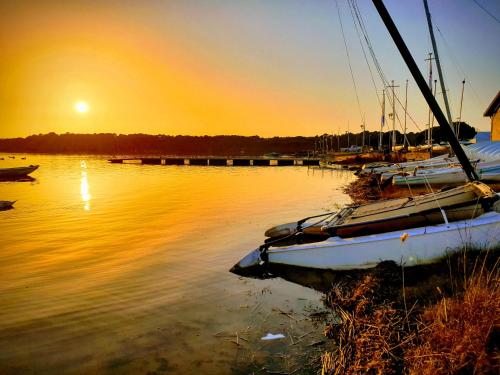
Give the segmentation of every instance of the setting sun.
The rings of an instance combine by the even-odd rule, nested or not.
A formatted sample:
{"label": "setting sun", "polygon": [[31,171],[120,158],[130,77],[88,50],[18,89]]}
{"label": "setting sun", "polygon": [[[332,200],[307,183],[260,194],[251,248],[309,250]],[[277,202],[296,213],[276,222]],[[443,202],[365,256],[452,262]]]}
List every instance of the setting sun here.
{"label": "setting sun", "polygon": [[78,113],[84,113],[88,112],[89,108],[88,104],[87,103],[82,101],[79,101],[75,103],[74,108]]}

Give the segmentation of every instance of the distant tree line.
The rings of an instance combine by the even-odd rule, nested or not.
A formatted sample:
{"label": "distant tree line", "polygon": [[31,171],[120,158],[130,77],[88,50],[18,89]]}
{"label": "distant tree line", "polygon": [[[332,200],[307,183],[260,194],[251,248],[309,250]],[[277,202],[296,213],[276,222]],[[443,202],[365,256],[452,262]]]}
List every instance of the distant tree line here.
{"label": "distant tree line", "polygon": [[[306,137],[301,136],[293,137],[280,137],[264,138],[257,136],[222,135],[216,136],[181,136],[134,134],[127,135],[106,133],[94,134],[75,134],[69,133],[59,134],[53,133],[34,135],[23,138],[0,139],[0,152],[82,154],[127,155],[218,155],[222,156],[231,155],[260,155],[272,152],[288,154],[293,153],[299,153],[305,155],[324,148],[327,141],[329,150],[336,150],[353,145],[361,145],[363,134],[359,133],[355,134],[329,135]],[[462,139],[469,139],[474,137],[476,133],[475,128],[461,122],[460,135]],[[407,138],[412,145],[425,143],[426,131],[417,133],[408,133]],[[376,148],[378,144],[379,133],[365,131],[365,144]],[[434,142],[446,141],[438,127],[433,127],[433,134]],[[384,132],[383,137],[383,144],[387,144],[392,136],[392,132]],[[396,131],[397,144],[403,144],[403,133]]]}

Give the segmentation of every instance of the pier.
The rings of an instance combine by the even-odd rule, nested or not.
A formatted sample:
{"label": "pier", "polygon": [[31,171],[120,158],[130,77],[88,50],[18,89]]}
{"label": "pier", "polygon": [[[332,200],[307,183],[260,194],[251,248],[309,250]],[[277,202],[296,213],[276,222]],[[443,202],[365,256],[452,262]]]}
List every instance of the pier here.
{"label": "pier", "polygon": [[319,166],[320,162],[320,158],[276,158],[254,157],[154,157],[136,157],[132,158],[115,158],[107,160],[111,163],[118,164],[129,164],[160,165],[171,166],[175,165],[208,166]]}

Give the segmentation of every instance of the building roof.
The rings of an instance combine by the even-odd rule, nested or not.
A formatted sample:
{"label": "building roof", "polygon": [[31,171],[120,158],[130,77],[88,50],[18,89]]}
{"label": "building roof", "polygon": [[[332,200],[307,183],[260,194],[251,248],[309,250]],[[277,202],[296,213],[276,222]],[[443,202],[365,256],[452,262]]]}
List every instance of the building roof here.
{"label": "building roof", "polygon": [[500,91],[499,91],[493,100],[484,113],[485,118],[486,117],[490,117],[494,115],[498,110],[500,106]]}

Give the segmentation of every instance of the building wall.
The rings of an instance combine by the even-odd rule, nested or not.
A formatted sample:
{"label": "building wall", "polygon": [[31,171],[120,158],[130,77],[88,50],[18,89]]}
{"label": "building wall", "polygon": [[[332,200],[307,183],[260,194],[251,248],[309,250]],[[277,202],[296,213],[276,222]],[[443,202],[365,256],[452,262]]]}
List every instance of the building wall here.
{"label": "building wall", "polygon": [[494,141],[500,141],[500,111],[497,111],[493,116],[491,119],[491,140]]}

